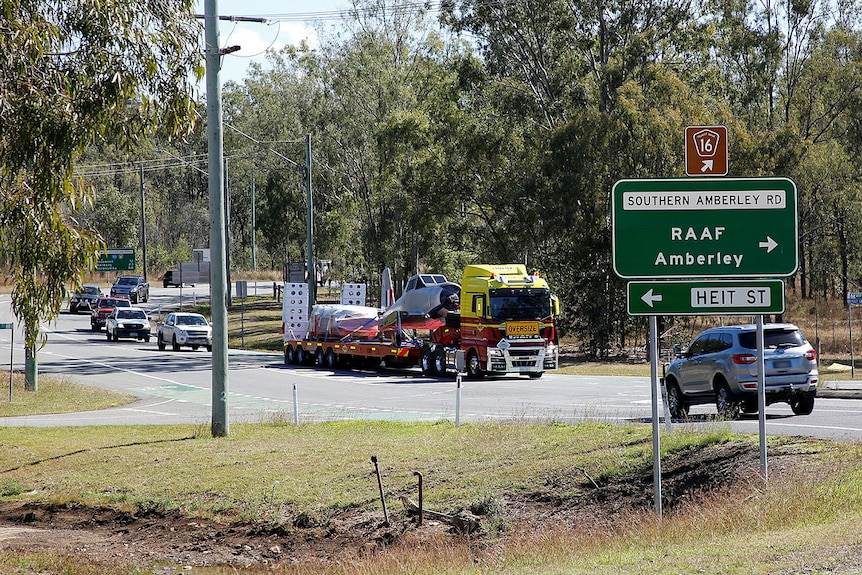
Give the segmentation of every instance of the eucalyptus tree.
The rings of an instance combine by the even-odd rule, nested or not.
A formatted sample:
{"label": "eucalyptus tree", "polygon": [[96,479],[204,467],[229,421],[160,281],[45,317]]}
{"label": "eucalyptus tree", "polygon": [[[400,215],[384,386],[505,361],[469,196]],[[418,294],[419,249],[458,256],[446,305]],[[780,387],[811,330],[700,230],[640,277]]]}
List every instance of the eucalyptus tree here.
{"label": "eucalyptus tree", "polygon": [[[688,88],[688,78],[697,74],[708,55],[703,49],[692,49],[706,34],[689,2],[661,1],[645,5],[626,2],[563,0],[490,3],[475,0],[447,1],[443,20],[456,31],[466,31],[478,41],[487,76],[467,102],[481,102],[482,113],[498,118],[523,152],[510,158],[514,166],[505,185],[497,189],[483,188],[481,200],[489,221],[506,222],[501,226],[512,231],[505,241],[531,256],[533,265],[547,268],[568,309],[562,324],[576,330],[589,353],[603,354],[624,338],[629,322],[625,312],[622,285],[612,274],[609,226],[609,192],[616,178],[665,176],[680,172],[683,128],[688,118],[700,116],[709,104]],[[484,174],[483,182],[493,181],[493,175]]]}
{"label": "eucalyptus tree", "polygon": [[128,144],[157,125],[171,135],[185,131],[191,120],[193,73],[201,74],[199,45],[200,29],[192,17],[191,0],[165,0],[149,3],[133,3],[108,0],[99,3],[82,0],[4,0],[0,20],[0,172],[0,239],[15,285],[12,296],[13,311],[25,323],[26,379],[28,389],[37,389],[36,353],[40,322],[58,313],[66,292],[66,283],[79,283],[84,272],[94,268],[97,250],[103,245],[98,236],[77,226],[65,213],[88,199],[86,188],[72,177],[75,162],[88,144],[107,138]]}

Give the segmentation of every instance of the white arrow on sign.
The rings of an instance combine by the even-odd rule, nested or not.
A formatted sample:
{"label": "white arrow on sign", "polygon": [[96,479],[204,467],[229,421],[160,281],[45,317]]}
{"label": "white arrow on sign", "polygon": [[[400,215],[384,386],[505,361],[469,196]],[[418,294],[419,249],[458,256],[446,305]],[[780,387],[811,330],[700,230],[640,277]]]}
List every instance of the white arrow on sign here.
{"label": "white arrow on sign", "polygon": [[710,159],[708,160],[704,160],[702,165],[701,172],[703,172],[712,171],[714,166],[714,160]]}
{"label": "white arrow on sign", "polygon": [[768,254],[775,249],[778,245],[776,241],[769,236],[767,236],[766,241],[762,241],[758,244],[760,248],[766,248]]}
{"label": "white arrow on sign", "polygon": [[655,302],[659,302],[663,300],[663,296],[659,294],[654,294],[652,287],[641,298],[648,306],[653,307]]}

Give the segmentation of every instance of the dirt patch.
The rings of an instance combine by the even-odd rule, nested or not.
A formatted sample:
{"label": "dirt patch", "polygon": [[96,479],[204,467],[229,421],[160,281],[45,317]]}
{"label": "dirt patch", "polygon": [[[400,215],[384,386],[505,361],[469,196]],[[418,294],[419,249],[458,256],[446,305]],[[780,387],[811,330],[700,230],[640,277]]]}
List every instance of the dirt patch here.
{"label": "dirt patch", "polygon": [[[459,537],[447,522],[431,520],[419,528],[403,509],[390,509],[390,525],[383,524],[382,512],[348,511],[320,520],[297,520],[293,526],[255,523],[225,523],[186,516],[181,513],[126,513],[112,509],[69,505],[58,506],[11,502],[0,505],[0,550],[50,550],[84,556],[100,562],[126,562],[139,565],[155,562],[170,562],[187,566],[225,564],[241,566],[269,563],[343,560],[351,554],[363,556],[401,540],[428,537]],[[609,479],[594,478],[582,469],[572,469],[539,480],[539,487],[529,492],[500,493],[500,513],[493,521],[517,526],[540,526],[552,518],[555,525],[599,526],[606,528],[653,506],[652,466]],[[756,479],[760,457],[755,446],[732,443],[699,448],[675,454],[662,463],[664,508],[669,511],[692,498],[739,487],[740,483]],[[770,469],[781,469],[799,460],[779,456],[771,456]],[[486,530],[491,521],[480,508],[475,511]]]}

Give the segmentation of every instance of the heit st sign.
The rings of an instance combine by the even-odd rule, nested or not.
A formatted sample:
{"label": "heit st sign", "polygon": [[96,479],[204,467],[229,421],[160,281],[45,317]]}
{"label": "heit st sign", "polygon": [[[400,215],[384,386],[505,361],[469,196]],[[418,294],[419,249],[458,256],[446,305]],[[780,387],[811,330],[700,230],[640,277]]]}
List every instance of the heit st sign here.
{"label": "heit st sign", "polygon": [[797,197],[795,184],[787,178],[741,178],[737,179],[699,179],[621,180],[615,184],[612,193],[612,233],[614,270],[621,278],[708,278],[790,276],[796,271],[798,258]]}

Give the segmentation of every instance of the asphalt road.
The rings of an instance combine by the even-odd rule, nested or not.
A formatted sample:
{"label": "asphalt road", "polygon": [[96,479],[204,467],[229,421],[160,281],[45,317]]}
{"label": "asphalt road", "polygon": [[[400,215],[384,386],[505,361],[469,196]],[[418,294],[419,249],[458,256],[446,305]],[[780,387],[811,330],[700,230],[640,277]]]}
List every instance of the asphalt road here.
{"label": "asphalt road", "polygon": [[[394,370],[370,371],[327,370],[283,365],[282,355],[229,351],[228,400],[230,423],[282,420],[293,421],[296,412],[301,422],[347,419],[376,419],[406,421],[483,421],[650,422],[651,402],[649,378],[572,376],[548,374],[538,381],[513,376],[462,381],[460,392],[460,414],[455,414],[459,391],[455,379],[424,378],[419,373]],[[53,324],[44,326],[49,342],[38,354],[39,372],[95,386],[134,394],[141,399],[127,406],[92,412],[0,418],[0,426],[106,425],[188,423],[209,426],[211,419],[211,355],[204,350],[158,351],[154,338],[148,343],[131,341],[107,342],[104,331],[92,332],[87,314],[72,315],[64,312]],[[862,441],[862,399],[819,398],[810,416],[794,416],[785,403],[767,407],[767,433]],[[716,428],[730,425],[736,431],[756,434],[759,426],[756,414],[731,423],[713,421],[713,406],[695,406],[688,422],[673,422],[673,428]],[[154,288],[150,302],[141,306],[154,312],[179,307],[177,288]],[[0,365],[8,365],[10,330],[0,330]],[[206,286],[183,290],[183,306],[206,296]],[[12,361],[16,371],[24,365],[18,332]],[[0,322],[9,321],[8,296],[0,296]]]}

